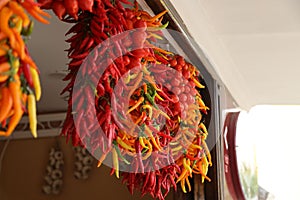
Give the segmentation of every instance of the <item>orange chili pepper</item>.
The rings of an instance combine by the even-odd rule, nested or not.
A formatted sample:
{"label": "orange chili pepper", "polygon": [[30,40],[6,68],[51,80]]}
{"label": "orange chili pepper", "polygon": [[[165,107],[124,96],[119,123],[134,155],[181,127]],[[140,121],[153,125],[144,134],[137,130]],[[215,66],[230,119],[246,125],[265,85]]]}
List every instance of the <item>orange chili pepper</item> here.
{"label": "orange chili pepper", "polygon": [[9,63],[7,62],[3,63],[1,63],[0,66],[0,82],[3,82],[7,80],[9,76],[6,74],[2,74],[4,73],[8,71],[9,71],[10,67],[11,67]]}
{"label": "orange chili pepper", "polygon": [[6,119],[11,109],[13,104],[13,100],[9,90],[7,87],[3,87],[2,89],[1,87],[1,94],[2,96],[0,110],[0,122],[1,122]]}
{"label": "orange chili pepper", "polygon": [[147,94],[147,84],[143,84],[144,93]]}
{"label": "orange chili pepper", "polygon": [[17,41],[18,45],[15,49],[22,60],[24,59],[26,55],[25,52],[25,44],[20,34],[14,29],[12,29],[14,35]]}
{"label": "orange chili pepper", "polygon": [[10,1],[8,0],[0,0],[0,10]]}
{"label": "orange chili pepper", "polygon": [[32,69],[33,67],[36,71],[38,69],[35,63],[31,58],[30,56],[26,54],[27,55],[23,58],[25,59],[22,59],[23,61],[31,66]]}
{"label": "orange chili pepper", "polygon": [[148,21],[153,22],[157,20],[168,12],[166,9],[165,11],[163,11],[155,16],[147,20]]}
{"label": "orange chili pepper", "polygon": [[188,176],[188,170],[184,168],[181,173],[176,182],[177,184],[179,182],[187,176]]}
{"label": "orange chili pepper", "polygon": [[9,136],[10,136],[19,122],[23,114],[23,111],[21,105],[21,90],[20,86],[21,86],[20,80],[18,75],[14,75],[14,81],[11,81],[9,84],[9,90],[12,96],[13,102],[14,115],[12,117],[9,122],[8,127],[6,132],[2,131],[0,131],[0,135]]}
{"label": "orange chili pepper", "polygon": [[48,21],[42,17],[41,16],[41,15],[45,16],[50,17],[50,15],[41,10],[40,9],[38,6],[34,5],[34,2],[25,1],[21,1],[23,2],[20,2],[22,6],[26,9],[28,13],[34,17],[34,18],[42,23],[47,24],[49,24],[49,21]]}
{"label": "orange chili pepper", "polygon": [[138,101],[137,101],[135,105],[134,105],[129,109],[127,109],[129,110],[125,113],[128,114],[137,108],[139,107],[137,106],[139,106],[144,102],[144,98],[145,97],[141,96]]}
{"label": "orange chili pepper", "polygon": [[109,151],[107,152],[102,154],[98,161],[97,167],[100,167],[105,159]]}
{"label": "orange chili pepper", "polygon": [[[173,54],[173,53],[157,47],[154,47],[154,51],[155,50],[163,54],[169,55]],[[163,58],[167,59],[169,58],[165,57]]]}
{"label": "orange chili pepper", "polygon": [[27,27],[30,23],[30,19],[29,18],[22,7],[23,6],[21,6],[15,1],[10,1],[8,4],[10,8],[14,13],[22,18],[23,22],[23,27]]}
{"label": "orange chili pepper", "polygon": [[6,39],[7,36],[2,32],[0,32],[0,41],[4,39]]}
{"label": "orange chili pepper", "polygon": [[16,44],[15,38],[13,33],[9,26],[9,21],[12,15],[13,15],[13,11],[7,7],[3,7],[1,11],[0,12],[0,17],[1,21],[0,24],[0,30],[5,34],[8,36],[11,46],[14,48]]}

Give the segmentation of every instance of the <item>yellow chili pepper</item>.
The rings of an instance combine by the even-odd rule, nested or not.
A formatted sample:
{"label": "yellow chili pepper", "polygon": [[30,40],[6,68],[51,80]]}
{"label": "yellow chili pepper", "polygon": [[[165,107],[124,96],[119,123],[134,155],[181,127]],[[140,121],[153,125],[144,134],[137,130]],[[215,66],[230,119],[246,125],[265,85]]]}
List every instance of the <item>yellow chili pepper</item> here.
{"label": "yellow chili pepper", "polygon": [[170,118],[166,113],[161,110],[158,110],[159,114],[163,115],[166,119],[170,120]]}
{"label": "yellow chili pepper", "polygon": [[183,147],[180,145],[174,148],[172,148],[172,152],[176,152],[182,149]]}
{"label": "yellow chili pepper", "polygon": [[190,147],[195,149],[199,149],[202,150],[202,147],[198,145],[194,144],[191,144]]}
{"label": "yellow chili pepper", "polygon": [[150,38],[153,37],[159,40],[162,40],[163,38],[157,34],[153,33],[150,32],[148,37],[146,38]]}
{"label": "yellow chili pepper", "polygon": [[156,96],[159,100],[164,101],[164,100],[157,92],[155,95],[155,98]]}
{"label": "yellow chili pepper", "polygon": [[157,143],[155,139],[152,134],[152,132],[146,124],[145,126],[145,130],[148,136],[152,142],[155,148],[156,147],[159,151],[163,150],[161,148]]}
{"label": "yellow chili pepper", "polygon": [[194,78],[196,77],[191,76],[193,77],[190,77],[198,88],[202,89],[206,87],[203,85]]}
{"label": "yellow chili pepper", "polygon": [[143,109],[147,109],[149,114],[149,117],[152,118],[153,111],[152,106],[148,105],[143,105],[142,107]]}
{"label": "yellow chili pepper", "polygon": [[202,182],[203,184],[204,180],[206,177],[208,170],[208,162],[206,158],[206,156],[205,156],[201,159],[203,160],[202,165],[202,171],[205,176],[202,175]]}
{"label": "yellow chili pepper", "polygon": [[30,129],[32,134],[34,138],[37,138],[37,124],[36,107],[36,102],[34,94],[29,94],[28,97],[28,113],[30,125]]}
{"label": "yellow chili pepper", "polygon": [[118,136],[117,139],[117,143],[122,147],[127,150],[129,150],[135,152],[135,149],[130,146],[127,144]]}
{"label": "yellow chili pepper", "polygon": [[30,67],[30,71],[33,81],[33,83],[35,91],[36,100],[39,101],[41,97],[41,90],[40,81],[38,73],[34,68]]}
{"label": "yellow chili pepper", "polygon": [[197,96],[196,98],[199,105],[200,106],[199,109],[202,109],[209,110],[209,109],[205,104],[201,98]]}
{"label": "yellow chili pepper", "polygon": [[144,142],[144,137],[139,137],[139,141],[142,147],[146,149],[148,149],[150,148],[146,146]]}
{"label": "yellow chili pepper", "polygon": [[202,123],[201,122],[199,126],[203,132],[207,135],[208,135],[208,132],[204,124]]}
{"label": "yellow chili pepper", "polygon": [[208,160],[209,165],[212,166],[211,155],[207,145],[205,141],[202,141],[203,146]]}
{"label": "yellow chili pepper", "polygon": [[184,168],[182,171],[182,172],[178,178],[176,182],[177,184],[179,182],[187,176],[188,170]]}
{"label": "yellow chili pepper", "polygon": [[152,154],[152,149],[153,151],[151,143],[146,139],[145,138],[145,142],[147,143],[148,150],[145,156],[144,155],[142,159],[145,160],[151,156]]}
{"label": "yellow chili pepper", "polygon": [[186,193],[187,193],[185,186],[185,182],[186,178],[183,178],[181,181],[181,187],[183,192]]}
{"label": "yellow chili pepper", "polygon": [[[186,170],[190,173],[188,174],[192,174],[192,170],[190,166],[187,162],[187,159],[185,158],[183,158],[183,165],[185,169],[188,169]],[[189,160],[189,159],[188,158],[188,160]]]}
{"label": "yellow chili pepper", "polygon": [[188,186],[189,192],[191,191],[191,185],[188,178],[187,176],[185,180]]}
{"label": "yellow chili pepper", "polygon": [[115,148],[112,148],[112,155],[113,161],[113,165],[115,172],[116,177],[119,178],[119,165],[118,156],[117,152]]}

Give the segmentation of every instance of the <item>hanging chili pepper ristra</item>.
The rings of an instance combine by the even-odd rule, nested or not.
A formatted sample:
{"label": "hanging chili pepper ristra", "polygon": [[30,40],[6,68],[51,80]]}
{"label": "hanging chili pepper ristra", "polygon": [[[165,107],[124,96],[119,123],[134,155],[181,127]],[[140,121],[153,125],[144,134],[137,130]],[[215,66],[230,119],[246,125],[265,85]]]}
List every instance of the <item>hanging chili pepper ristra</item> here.
{"label": "hanging chili pepper ristra", "polygon": [[26,45],[25,38],[31,34],[33,26],[33,22],[27,14],[28,13],[42,23],[49,23],[41,16],[50,17],[50,15],[41,10],[36,2],[29,0],[17,1],[19,0],[10,0],[8,1],[1,1],[0,6],[0,89],[1,93],[0,102],[0,119],[1,127],[0,136],[7,136],[11,135],[24,113],[28,113],[29,115],[30,129],[32,133],[33,137],[37,137],[36,126],[37,126],[36,117],[36,101],[40,100],[41,93],[40,84],[37,66],[36,65],[28,53]]}
{"label": "hanging chili pepper ristra", "polygon": [[[63,79],[69,82],[61,93],[69,92],[67,116],[62,131],[62,135],[66,135],[67,141],[71,138],[74,146],[81,145],[92,151],[102,151],[98,165],[99,167],[109,154],[112,159],[112,174],[122,178],[131,194],[136,189],[140,190],[143,196],[147,193],[151,194],[153,198],[164,199],[172,187],[177,188],[176,183],[180,183],[181,189],[185,192],[192,190],[189,178],[194,174],[200,174],[203,180],[210,180],[206,175],[211,158],[205,142],[208,133],[201,117],[207,113],[208,109],[201,97],[201,91],[204,87],[201,83],[200,73],[195,66],[185,61],[183,57],[172,53],[155,46],[155,42],[164,38],[161,30],[167,27],[168,23],[162,24],[161,22],[166,11],[154,16],[138,8],[137,2],[133,4],[124,0],[99,0],[95,1],[71,0],[38,0],[43,9],[52,9],[59,19],[65,22],[74,24],[66,35],[73,34],[66,41],[71,45],[67,51],[70,62],[68,66],[69,74]],[[122,172],[121,167],[129,164],[133,169],[129,172]],[[111,38],[118,38],[110,44],[104,42]],[[118,102],[112,95],[117,94]],[[101,69],[103,73],[98,81]],[[81,95],[81,90],[76,89],[82,89],[85,95]],[[104,133],[99,134],[99,127]],[[131,34],[126,32],[135,29]],[[103,72],[102,66],[107,66]],[[122,4],[127,4],[126,9]]]}
{"label": "hanging chili pepper ristra", "polygon": [[[186,62],[182,57],[154,46],[150,48],[142,48],[147,44],[161,38],[159,30],[167,26],[160,22],[165,12],[153,17],[144,11],[138,10],[137,5],[131,9],[123,8],[119,0],[112,3],[108,1],[98,1],[93,4],[93,12],[86,11],[80,12],[77,17],[73,14],[67,16],[67,11],[62,20],[66,22],[76,23],[66,34],[75,34],[66,41],[70,43],[69,55],[70,61],[69,68],[70,72],[65,79],[71,81],[64,90],[70,93],[68,114],[62,133],[68,137],[72,137],[73,145],[91,146],[94,151],[100,148],[103,153],[99,161],[99,166],[101,165],[109,151],[113,151],[113,167],[112,172],[118,177],[123,175],[123,182],[127,184],[128,189],[132,193],[135,188],[141,190],[143,195],[149,193],[155,198],[163,199],[170,190],[171,185],[176,189],[176,182],[180,182],[183,191],[187,193],[186,186],[191,190],[189,179],[193,173],[200,174],[205,178],[210,179],[206,176],[208,164],[211,164],[209,151],[203,151],[206,136],[202,129],[201,116],[207,112],[207,108],[199,95],[198,90],[203,88],[198,79],[199,73],[194,66]],[[73,95],[74,83],[79,71],[81,76],[93,76],[91,68],[99,67],[99,63],[91,61],[88,65],[83,61],[93,49],[107,39],[121,33],[138,27],[140,31],[134,32],[133,40],[126,40],[122,43],[115,43],[107,55],[105,48],[93,51],[95,60],[100,57],[114,57],[114,51],[119,56],[128,45],[138,48],[116,59],[112,64],[107,67],[97,85],[88,89],[89,100],[95,101],[96,108],[89,108],[87,100],[80,95]],[[125,81],[128,85],[117,92],[130,94],[129,105],[127,112],[118,113],[125,119],[130,115],[134,122],[127,133],[121,127],[112,116],[111,106],[109,105],[115,85],[127,72],[137,66],[146,68],[145,73],[132,73],[128,75]],[[199,112],[192,113],[195,108],[189,108],[193,111],[189,114],[190,121],[198,117],[199,126],[196,136],[190,143],[189,147],[182,147],[183,141],[170,144],[175,135],[172,135],[180,123],[179,115],[183,116],[187,115],[179,105],[178,99],[184,107],[188,108],[189,104],[196,103],[196,107]],[[150,71],[159,72],[160,63],[167,65],[176,70],[187,80],[192,87],[179,88],[178,82],[168,81],[174,84],[171,88],[175,95],[156,84],[155,78],[159,80],[160,73],[149,75],[146,63],[158,64]],[[96,109],[99,124],[105,134],[106,139],[93,134],[94,126],[87,121],[86,130],[76,130],[72,112],[73,108],[75,102],[75,110],[86,109]],[[119,172],[119,165],[123,162],[127,164],[131,160],[131,165],[135,167],[134,172],[145,172],[143,173]],[[139,126],[144,128],[144,136],[134,137],[131,133]],[[173,151],[161,153],[154,160],[152,155],[157,151],[161,151],[168,144]],[[158,124],[166,118],[169,126],[163,130],[156,129]],[[144,76],[150,83],[136,90],[131,90],[138,86]],[[88,116],[81,112],[74,115],[78,123]],[[172,156],[181,155],[176,161],[171,162],[168,153]],[[147,168],[154,163],[155,172],[148,172]],[[185,140],[189,142],[190,130],[186,130]],[[167,106],[165,111],[160,110],[157,105]],[[153,118],[157,118],[156,124],[150,123]],[[165,162],[171,163],[166,167],[161,164]],[[84,138],[90,138],[89,145]],[[183,148],[187,151],[181,156]],[[191,98],[190,92],[197,98]],[[117,105],[116,110],[122,110]],[[80,67],[87,68],[80,71]],[[146,32],[147,29],[152,31]]]}

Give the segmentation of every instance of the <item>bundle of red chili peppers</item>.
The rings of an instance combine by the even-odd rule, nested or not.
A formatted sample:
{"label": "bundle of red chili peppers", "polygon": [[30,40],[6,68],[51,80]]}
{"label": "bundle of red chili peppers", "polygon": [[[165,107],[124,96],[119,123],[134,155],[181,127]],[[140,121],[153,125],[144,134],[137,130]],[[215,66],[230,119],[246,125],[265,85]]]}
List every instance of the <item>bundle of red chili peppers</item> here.
{"label": "bundle of red chili peppers", "polygon": [[26,12],[26,11],[40,22],[45,23],[49,22],[42,17],[43,16],[49,17],[49,15],[40,9],[38,4],[31,0],[25,0],[21,1],[15,0],[1,0],[0,3],[0,121],[1,125],[0,136],[10,136],[18,124],[24,112],[28,112],[31,132],[34,137],[37,137],[36,101],[40,100],[41,94],[41,90],[37,66],[31,58],[27,50],[24,40],[31,34],[33,26],[33,21],[31,21]]}
{"label": "bundle of red chili peppers", "polygon": [[[75,0],[40,0],[44,9],[52,9],[61,20],[75,24],[65,35],[74,34],[66,41],[70,43],[68,54],[71,61],[68,66],[69,74],[63,79],[70,82],[61,93],[69,92],[68,110],[62,133],[67,136],[67,141],[71,137],[74,146],[81,145],[86,147],[94,154],[100,151],[99,166],[111,155],[112,172],[118,177],[121,175],[130,192],[133,193],[134,189],[139,189],[144,196],[148,192],[155,198],[164,199],[172,186],[176,189],[176,185],[179,181],[183,191],[187,193],[186,184],[191,192],[190,178],[193,174],[201,174],[203,179],[209,179],[206,175],[211,161],[210,154],[205,142],[208,133],[202,119],[202,114],[206,114],[208,109],[203,102],[199,93],[204,86],[200,83],[200,74],[196,67],[186,61],[183,57],[164,50],[155,46],[155,42],[163,37],[161,30],[168,25],[160,23],[166,11],[154,16],[138,8],[137,2],[133,5],[125,0],[97,0],[93,1]],[[122,7],[125,2],[127,8]],[[113,38],[111,42],[105,42]]]}

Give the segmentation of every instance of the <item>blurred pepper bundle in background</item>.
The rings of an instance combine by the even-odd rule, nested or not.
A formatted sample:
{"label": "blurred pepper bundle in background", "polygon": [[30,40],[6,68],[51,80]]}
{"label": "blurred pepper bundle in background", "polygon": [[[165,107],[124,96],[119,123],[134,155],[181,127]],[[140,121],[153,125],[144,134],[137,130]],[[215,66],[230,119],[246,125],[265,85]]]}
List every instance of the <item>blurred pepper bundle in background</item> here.
{"label": "blurred pepper bundle in background", "polygon": [[37,137],[36,102],[41,98],[41,91],[38,68],[30,56],[26,46],[26,41],[31,33],[33,28],[33,22],[26,13],[28,13],[37,20],[43,23],[47,23],[49,22],[42,17],[50,17],[49,15],[40,9],[38,4],[31,0],[14,1],[2,0],[0,2],[0,119],[1,127],[0,136],[9,136],[14,130],[24,113],[28,113],[30,122],[30,129],[34,137]]}

